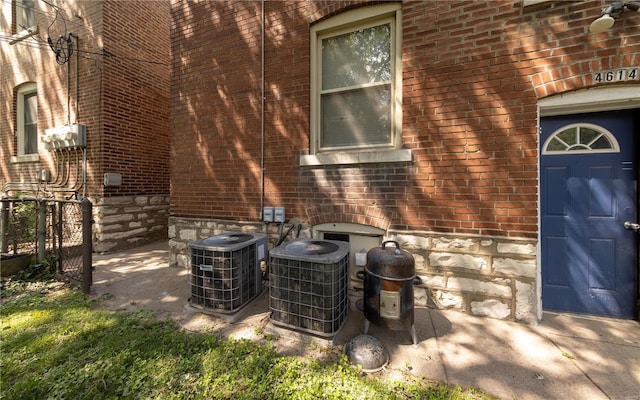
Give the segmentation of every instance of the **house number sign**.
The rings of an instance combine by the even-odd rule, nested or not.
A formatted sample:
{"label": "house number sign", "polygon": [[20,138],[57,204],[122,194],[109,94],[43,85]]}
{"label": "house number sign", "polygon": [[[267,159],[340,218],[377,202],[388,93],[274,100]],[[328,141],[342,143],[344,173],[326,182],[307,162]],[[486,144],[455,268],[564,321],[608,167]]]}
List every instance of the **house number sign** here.
{"label": "house number sign", "polygon": [[593,73],[593,81],[597,83],[628,81],[638,80],[640,77],[640,68],[625,68],[621,69],[617,69],[601,71]]}

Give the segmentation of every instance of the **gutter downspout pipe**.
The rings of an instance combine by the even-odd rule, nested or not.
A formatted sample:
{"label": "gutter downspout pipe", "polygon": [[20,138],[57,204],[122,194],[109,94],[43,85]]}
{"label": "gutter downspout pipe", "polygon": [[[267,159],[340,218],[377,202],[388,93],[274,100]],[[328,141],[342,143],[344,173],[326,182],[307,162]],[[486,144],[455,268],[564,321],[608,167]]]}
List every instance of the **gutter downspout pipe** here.
{"label": "gutter downspout pipe", "polygon": [[263,214],[265,197],[265,124],[264,120],[265,116],[265,69],[264,65],[265,55],[265,8],[265,0],[261,0],[261,194],[259,214],[262,221],[264,218]]}

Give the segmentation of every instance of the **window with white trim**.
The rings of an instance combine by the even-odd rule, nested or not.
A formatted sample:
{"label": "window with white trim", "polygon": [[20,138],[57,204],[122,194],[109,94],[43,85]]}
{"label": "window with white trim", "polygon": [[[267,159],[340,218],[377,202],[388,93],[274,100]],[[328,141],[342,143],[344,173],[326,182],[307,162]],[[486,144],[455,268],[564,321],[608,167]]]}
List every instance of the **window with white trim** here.
{"label": "window with white trim", "polygon": [[571,124],[563,127],[555,131],[545,142],[542,147],[544,155],[559,154],[601,153],[620,152],[619,145],[614,135],[604,128],[594,124],[584,124]]}
{"label": "window with white trim", "polygon": [[[391,151],[401,149],[402,90],[401,85],[401,6],[397,3],[388,3],[380,5],[351,10],[320,22],[311,27],[311,154],[334,153],[349,153],[367,151]],[[372,160],[384,161],[384,157],[376,156]],[[350,157],[337,157],[344,161]]]}
{"label": "window with white trim", "polygon": [[37,115],[38,104],[37,99],[36,83],[29,83],[23,85],[18,89],[16,101],[17,149],[17,156],[23,156],[33,154],[37,154],[38,150]]}

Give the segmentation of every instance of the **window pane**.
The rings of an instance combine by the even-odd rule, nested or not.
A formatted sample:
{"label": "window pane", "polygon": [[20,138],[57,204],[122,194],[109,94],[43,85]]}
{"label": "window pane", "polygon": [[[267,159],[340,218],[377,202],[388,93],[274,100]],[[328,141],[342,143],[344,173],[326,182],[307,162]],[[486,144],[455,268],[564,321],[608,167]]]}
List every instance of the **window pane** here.
{"label": "window pane", "polygon": [[548,143],[547,147],[547,151],[565,151],[567,148],[567,146],[555,137]]}
{"label": "window pane", "polygon": [[37,153],[37,124],[27,124],[24,131],[25,133],[24,150],[24,154],[32,154]]}
{"label": "window pane", "polygon": [[600,132],[596,131],[596,130],[585,127],[580,127],[580,143],[583,144],[587,145],[597,138],[598,135],[600,135]]}
{"label": "window pane", "polygon": [[391,144],[391,118],[390,85],[381,85],[381,86],[322,95],[322,132],[321,147],[355,146],[359,145],[386,144]]}
{"label": "window pane", "polygon": [[34,8],[35,4],[35,0],[23,0],[15,5],[18,9],[19,16],[18,22],[20,25],[17,30],[22,30],[24,26],[24,28],[29,28],[36,25],[35,18]]}
{"label": "window pane", "polygon": [[24,94],[24,149],[24,154],[30,154],[37,153],[37,97],[35,93]]}
{"label": "window pane", "polygon": [[609,140],[604,136],[602,136],[593,143],[591,145],[591,149],[612,149],[613,147]]}
{"label": "window pane", "polygon": [[31,124],[37,122],[37,100],[36,93],[30,93],[24,95],[24,118],[25,124]]}
{"label": "window pane", "polygon": [[328,38],[322,40],[322,90],[389,81],[391,77],[391,27],[389,23],[379,26],[368,28],[337,36]]}
{"label": "window pane", "polygon": [[571,128],[557,134],[556,136],[570,146],[576,144],[576,140],[577,132],[576,128]]}

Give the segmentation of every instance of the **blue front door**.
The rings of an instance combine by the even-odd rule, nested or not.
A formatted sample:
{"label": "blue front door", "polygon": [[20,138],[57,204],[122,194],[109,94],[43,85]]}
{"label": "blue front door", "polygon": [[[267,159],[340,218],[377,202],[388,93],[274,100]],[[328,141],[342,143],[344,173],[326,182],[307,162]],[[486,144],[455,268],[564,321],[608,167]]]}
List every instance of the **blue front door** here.
{"label": "blue front door", "polygon": [[638,130],[636,115],[640,110],[628,110],[541,118],[540,161],[542,298],[543,308],[557,310],[629,318],[636,317],[638,267],[637,248],[637,232],[625,229],[624,222],[637,222],[637,184],[634,129]]}

